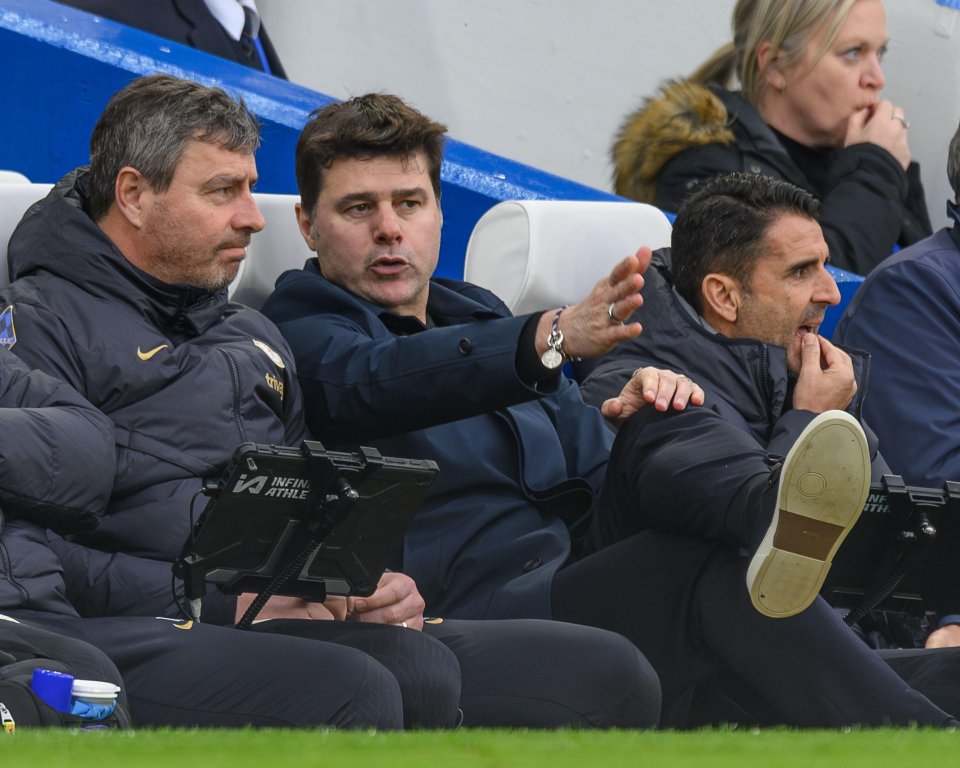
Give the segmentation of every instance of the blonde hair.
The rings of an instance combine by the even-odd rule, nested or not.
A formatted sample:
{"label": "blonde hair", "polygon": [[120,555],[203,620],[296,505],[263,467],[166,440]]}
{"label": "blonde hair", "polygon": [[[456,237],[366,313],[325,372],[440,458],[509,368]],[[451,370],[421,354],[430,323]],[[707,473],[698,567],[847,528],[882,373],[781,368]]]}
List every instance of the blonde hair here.
{"label": "blonde hair", "polygon": [[730,88],[733,75],[737,75],[743,95],[753,106],[757,106],[764,79],[758,64],[758,51],[765,42],[782,55],[782,66],[788,67],[801,59],[807,46],[816,34],[826,26],[826,33],[813,61],[819,61],[836,38],[839,31],[857,0],[737,0],[732,19],[733,41],[721,47],[691,75],[691,80],[702,85],[714,84],[726,88]]}

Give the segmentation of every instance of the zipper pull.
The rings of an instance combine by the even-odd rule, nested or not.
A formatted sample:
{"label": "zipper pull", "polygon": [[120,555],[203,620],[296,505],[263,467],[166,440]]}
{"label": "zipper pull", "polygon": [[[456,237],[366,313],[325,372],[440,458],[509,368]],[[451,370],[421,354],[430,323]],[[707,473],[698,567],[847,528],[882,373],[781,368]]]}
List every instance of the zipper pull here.
{"label": "zipper pull", "polygon": [[8,708],[0,701],[0,723],[3,727],[3,731],[9,734],[15,733],[16,725],[13,717]]}

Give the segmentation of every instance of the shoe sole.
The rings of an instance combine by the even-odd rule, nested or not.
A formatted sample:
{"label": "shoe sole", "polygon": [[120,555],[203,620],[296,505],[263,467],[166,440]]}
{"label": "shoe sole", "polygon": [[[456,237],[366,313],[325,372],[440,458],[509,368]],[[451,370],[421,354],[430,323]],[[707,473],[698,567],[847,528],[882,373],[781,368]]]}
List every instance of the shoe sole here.
{"label": "shoe sole", "polygon": [[870,457],[864,433],[856,419],[841,411],[828,411],[820,415],[807,426],[787,455],[781,473],[777,504],[771,524],[748,569],[747,584],[754,608],[772,618],[786,618],[805,610],[816,597],[826,577],[835,554],[860,515],[870,489]]}

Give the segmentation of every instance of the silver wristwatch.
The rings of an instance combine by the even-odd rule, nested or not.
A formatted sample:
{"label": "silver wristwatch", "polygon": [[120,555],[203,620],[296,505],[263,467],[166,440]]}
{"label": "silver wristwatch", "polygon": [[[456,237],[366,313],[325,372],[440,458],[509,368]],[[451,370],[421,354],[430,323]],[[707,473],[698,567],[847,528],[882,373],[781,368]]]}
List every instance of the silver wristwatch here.
{"label": "silver wristwatch", "polygon": [[563,364],[565,357],[562,347],[564,336],[558,325],[558,320],[566,305],[557,311],[553,319],[551,331],[547,339],[547,349],[541,356],[541,362],[544,367],[551,370],[555,370]]}

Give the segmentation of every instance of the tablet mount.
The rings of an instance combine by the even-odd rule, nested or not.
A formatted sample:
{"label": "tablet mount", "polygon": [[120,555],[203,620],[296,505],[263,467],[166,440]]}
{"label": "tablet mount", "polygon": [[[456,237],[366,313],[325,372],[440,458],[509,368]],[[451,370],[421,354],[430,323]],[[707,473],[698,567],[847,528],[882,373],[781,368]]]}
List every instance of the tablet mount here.
{"label": "tablet mount", "polygon": [[866,591],[860,603],[851,609],[844,619],[847,624],[852,625],[863,619],[892,594],[911,570],[931,549],[936,540],[937,530],[930,516],[946,504],[948,497],[945,493],[932,493],[930,489],[919,489],[908,487],[900,475],[884,475],[881,479],[881,488],[886,497],[887,506],[896,521],[886,561],[888,565],[873,582],[873,588]]}
{"label": "tablet mount", "polygon": [[834,559],[821,592],[829,604],[848,612],[844,619],[850,624],[857,623],[875,611],[882,614],[907,616],[923,622],[929,614],[955,613],[960,603],[960,571],[956,566],[955,550],[960,537],[960,482],[948,481],[940,488],[908,486],[900,475],[884,475],[879,483],[872,486],[860,518]]}
{"label": "tablet mount", "polygon": [[[299,450],[307,459],[311,492],[305,505],[306,509],[300,520],[301,546],[297,549],[288,546],[282,559],[285,564],[259,593],[236,625],[238,629],[248,629],[269,599],[283,589],[284,585],[297,577],[311,556],[324,542],[337,526],[347,518],[359,494],[342,476],[321,443],[314,441],[303,441]],[[218,567],[216,563],[191,551],[183,553],[175,566],[174,573],[183,580],[185,595],[190,602],[191,612],[197,621],[200,616],[200,602],[205,591],[207,574]],[[204,484],[203,494],[216,498],[223,489],[221,481]],[[319,583],[315,588],[318,592],[311,598],[321,603],[326,596],[323,584]]]}

